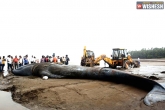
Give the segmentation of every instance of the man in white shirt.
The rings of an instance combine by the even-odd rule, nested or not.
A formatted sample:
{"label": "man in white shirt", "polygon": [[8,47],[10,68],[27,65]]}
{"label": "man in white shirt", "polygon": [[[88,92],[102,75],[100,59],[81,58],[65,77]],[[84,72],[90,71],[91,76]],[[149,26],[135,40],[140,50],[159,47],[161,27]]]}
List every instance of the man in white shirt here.
{"label": "man in white shirt", "polygon": [[21,56],[19,56],[19,67],[23,66],[23,60]]}
{"label": "man in white shirt", "polygon": [[65,64],[66,60],[64,56],[62,58],[63,64]]}
{"label": "man in white shirt", "polygon": [[31,63],[34,63],[34,59],[32,54],[31,61]]}
{"label": "man in white shirt", "polygon": [[57,56],[57,62],[60,63],[60,58],[61,57]]}
{"label": "man in white shirt", "polygon": [[12,63],[11,56],[9,54],[7,58],[8,68],[8,72],[10,68],[10,71],[12,71]]}

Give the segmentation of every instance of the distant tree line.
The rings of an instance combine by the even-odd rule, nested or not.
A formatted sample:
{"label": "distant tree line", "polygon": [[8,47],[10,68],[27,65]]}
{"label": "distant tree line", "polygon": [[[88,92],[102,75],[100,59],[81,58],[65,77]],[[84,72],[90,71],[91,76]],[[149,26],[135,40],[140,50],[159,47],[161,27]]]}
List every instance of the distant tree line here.
{"label": "distant tree line", "polygon": [[136,51],[130,51],[127,53],[130,53],[132,58],[143,58],[141,59],[145,58],[144,59],[159,58],[165,58],[165,47],[161,47],[163,48],[154,48],[148,49],[144,48],[138,51],[134,50]]}

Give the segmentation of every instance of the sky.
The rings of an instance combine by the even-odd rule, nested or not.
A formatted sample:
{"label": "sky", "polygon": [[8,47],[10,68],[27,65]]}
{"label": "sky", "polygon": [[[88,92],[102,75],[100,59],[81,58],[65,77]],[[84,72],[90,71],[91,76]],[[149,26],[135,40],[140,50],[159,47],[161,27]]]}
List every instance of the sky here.
{"label": "sky", "polygon": [[37,56],[39,58],[43,55],[51,55],[54,53],[58,56],[65,56],[67,53],[72,61],[79,63],[81,58],[83,54],[83,49],[85,45],[88,50],[94,50],[96,58],[102,54],[107,54],[105,55],[110,56],[113,48],[125,48],[128,50],[139,50],[143,48],[153,48],[157,47],[159,48],[164,47],[165,27],[165,10],[136,10],[136,0],[128,0],[127,1],[121,0],[56,0],[0,0],[0,38],[1,44],[0,51],[0,56],[11,54],[12,55],[25,55],[25,54]]}

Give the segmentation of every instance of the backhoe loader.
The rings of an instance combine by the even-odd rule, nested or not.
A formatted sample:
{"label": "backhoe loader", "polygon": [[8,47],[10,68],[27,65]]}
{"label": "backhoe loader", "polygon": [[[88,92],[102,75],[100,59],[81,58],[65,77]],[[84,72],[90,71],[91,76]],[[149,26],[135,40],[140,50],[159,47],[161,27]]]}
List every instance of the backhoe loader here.
{"label": "backhoe loader", "polygon": [[[83,57],[81,58],[81,66],[88,66],[88,67],[93,67],[94,65],[99,65],[100,63],[99,61],[95,62],[95,55],[94,52],[90,50],[86,50],[86,46],[84,46],[84,50],[83,50]],[[94,63],[95,62],[95,63]]]}
{"label": "backhoe loader", "polygon": [[115,48],[114,47],[113,52],[111,56],[113,58],[109,58],[105,55],[104,54],[96,58],[93,63],[95,64],[96,63],[100,61],[100,60],[104,60],[109,66],[111,68],[116,68],[117,66],[121,66],[120,67],[128,69],[129,68],[140,67],[140,62],[138,61],[134,61],[131,57],[127,52],[127,49]]}

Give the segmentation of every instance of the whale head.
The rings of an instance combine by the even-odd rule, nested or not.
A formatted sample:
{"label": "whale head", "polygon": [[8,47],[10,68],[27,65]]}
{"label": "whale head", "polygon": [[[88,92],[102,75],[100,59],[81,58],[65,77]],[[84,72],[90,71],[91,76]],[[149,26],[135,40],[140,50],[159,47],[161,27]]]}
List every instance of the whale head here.
{"label": "whale head", "polygon": [[18,68],[12,71],[13,74],[15,75],[24,76],[28,76],[32,75],[32,69],[34,65],[35,64],[27,64],[29,65],[25,65]]}

